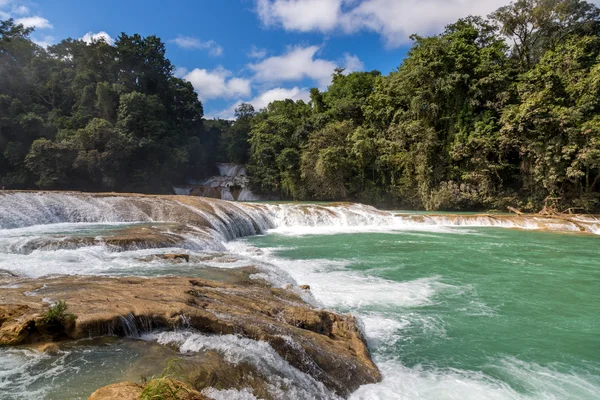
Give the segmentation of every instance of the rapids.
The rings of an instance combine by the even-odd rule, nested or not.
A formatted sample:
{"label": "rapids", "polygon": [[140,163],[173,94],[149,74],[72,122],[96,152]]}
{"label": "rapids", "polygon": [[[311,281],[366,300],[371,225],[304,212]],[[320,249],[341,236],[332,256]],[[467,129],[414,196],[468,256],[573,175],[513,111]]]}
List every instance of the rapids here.
{"label": "rapids", "polygon": [[[237,203],[183,196],[152,196],[50,192],[0,192],[0,270],[31,277],[59,274],[127,276],[160,276],[165,275],[206,276],[211,270],[255,266],[260,272],[256,275],[279,287],[291,283],[306,302],[359,317],[374,357],[384,376],[382,383],[360,387],[351,399],[600,399],[600,316],[598,312],[600,279],[598,243],[600,224],[594,217],[559,219],[505,215],[423,215],[384,211],[358,204]],[[132,342],[116,342],[97,347],[88,343],[72,346],[53,356],[26,349],[0,349],[0,390],[7,399],[60,398],[65,392],[73,398],[83,398],[97,388],[135,374],[143,363],[145,348]],[[233,361],[244,360],[273,375],[273,394],[284,399],[332,398],[320,384],[291,367],[262,343],[243,340],[234,336],[214,337],[185,332],[131,332],[148,342],[175,345],[182,355],[209,349],[223,353]],[[179,245],[150,249],[145,246],[121,251],[102,243],[103,238],[138,227],[152,227],[183,238]],[[190,263],[176,264],[148,258],[157,253],[189,253]],[[247,389],[225,391],[209,390],[211,398],[254,399]],[[68,247],[60,243],[76,237],[92,237],[98,239],[91,245]],[[174,222],[189,227],[186,231],[171,232]],[[111,370],[111,358],[122,364],[122,371]],[[311,291],[299,291],[297,284],[310,284]]]}

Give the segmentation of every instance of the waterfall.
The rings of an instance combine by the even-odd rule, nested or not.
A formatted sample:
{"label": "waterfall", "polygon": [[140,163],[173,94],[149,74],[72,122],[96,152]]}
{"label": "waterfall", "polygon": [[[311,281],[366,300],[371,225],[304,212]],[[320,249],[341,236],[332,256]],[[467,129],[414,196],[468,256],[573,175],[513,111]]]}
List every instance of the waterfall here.
{"label": "waterfall", "polygon": [[209,231],[226,241],[263,233],[271,229],[306,229],[312,233],[316,227],[342,231],[350,229],[367,230],[381,230],[428,229],[434,227],[479,227],[483,226],[528,229],[584,232],[600,234],[600,221],[591,217],[575,217],[553,218],[538,216],[492,215],[422,215],[396,214],[360,204],[340,203],[319,205],[299,204],[251,204],[188,196],[165,196],[94,194],[75,192],[0,192],[0,229],[10,229],[60,223],[102,222],[106,223],[123,222],[174,222]]}
{"label": "waterfall", "polygon": [[217,165],[220,175],[233,178],[242,176],[246,176],[247,174],[246,170],[243,165],[228,163],[221,163]]}
{"label": "waterfall", "polygon": [[126,222],[174,222],[208,229],[227,240],[262,233],[274,226],[262,209],[251,205],[238,204],[215,200],[181,196],[108,195],[79,193],[75,192],[11,192],[0,194],[0,229],[11,229],[31,226],[61,223]]}
{"label": "waterfall", "polygon": [[174,192],[178,195],[189,195],[212,198],[231,201],[259,201],[261,198],[252,193],[248,187],[249,183],[246,170],[243,165],[227,163],[219,163],[217,166],[220,175],[211,177],[203,181],[198,181],[190,182],[191,185],[187,187],[174,187]]}

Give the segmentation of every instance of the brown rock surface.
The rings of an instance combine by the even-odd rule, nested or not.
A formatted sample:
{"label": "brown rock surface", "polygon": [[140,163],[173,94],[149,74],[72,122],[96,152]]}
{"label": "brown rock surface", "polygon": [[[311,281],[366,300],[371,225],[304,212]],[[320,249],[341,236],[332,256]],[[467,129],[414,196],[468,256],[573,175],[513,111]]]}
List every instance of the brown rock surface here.
{"label": "brown rock surface", "polygon": [[396,217],[409,222],[446,226],[500,226],[521,229],[528,229],[546,231],[562,232],[595,233],[600,230],[600,218],[592,215],[550,215],[528,214],[513,215],[497,214],[424,214],[420,215],[410,214],[396,214]]}
{"label": "brown rock surface", "polygon": [[[195,230],[183,224],[175,223],[161,223],[151,224],[147,223],[121,229],[116,228],[102,236],[98,235],[82,236],[49,235],[45,237],[38,237],[31,240],[19,249],[20,253],[28,254],[35,250],[47,250],[72,249],[103,244],[114,250],[122,251],[151,248],[155,249],[179,246],[185,242],[184,234],[193,235],[197,237],[205,236],[209,237],[209,233],[199,230]],[[166,260],[184,259],[190,256],[177,254],[164,254],[157,256]],[[0,277],[12,274],[8,271],[0,270]]]}
{"label": "brown rock surface", "polygon": [[[139,400],[144,390],[144,386],[131,382],[124,382],[106,386],[95,391],[87,400]],[[172,390],[167,393],[176,393],[175,398],[171,396],[165,398],[172,400],[208,400],[208,398],[185,383],[175,380],[167,379],[160,384],[169,385]],[[151,381],[146,385],[156,385],[157,381]]]}
{"label": "brown rock surface", "polygon": [[[266,341],[290,364],[325,384],[328,388],[341,395],[347,395],[362,385],[379,381],[380,373],[371,359],[367,346],[354,318],[311,308],[292,292],[268,287],[264,284],[234,285],[199,279],[176,277],[152,278],[69,277],[39,279],[2,278],[0,284],[9,283],[16,288],[2,290],[0,300],[0,345],[48,342],[63,335],[73,339],[107,335],[129,336],[157,328],[191,327],[208,334],[237,334],[251,339]],[[49,306],[48,301],[65,300],[69,311],[78,318],[67,323],[61,335],[51,334],[44,330],[42,316]]]}
{"label": "brown rock surface", "polygon": [[122,382],[101,388],[96,391],[90,396],[88,400],[139,400],[143,390],[143,386],[132,382]]}

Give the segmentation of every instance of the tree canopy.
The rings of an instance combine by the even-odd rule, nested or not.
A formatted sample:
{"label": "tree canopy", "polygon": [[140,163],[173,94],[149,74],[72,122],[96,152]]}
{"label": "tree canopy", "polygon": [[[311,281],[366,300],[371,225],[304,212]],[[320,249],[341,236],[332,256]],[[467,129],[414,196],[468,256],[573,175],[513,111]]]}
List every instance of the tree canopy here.
{"label": "tree canopy", "polygon": [[395,207],[404,206],[428,209],[503,209],[508,205],[536,210],[551,200],[556,207],[593,209],[598,206],[600,187],[598,120],[598,89],[600,12],[594,5],[578,0],[519,0],[492,13],[489,18],[467,17],[447,26],[441,34],[428,37],[412,36],[413,47],[398,69],[385,77],[374,71],[345,74],[343,70],[337,70],[327,91],[312,90],[310,103],[276,102],[258,113],[252,121],[250,171],[254,172],[252,181],[258,191],[277,191],[292,198],[306,200],[348,199]]}
{"label": "tree canopy", "polygon": [[254,192],[300,200],[352,200],[391,207],[410,207],[428,209],[503,209],[508,205],[536,211],[549,203],[560,208],[598,209],[600,202],[600,9],[582,0],[517,0],[486,17],[469,16],[447,26],[442,33],[427,37],[412,35],[413,47],[397,69],[385,76],[376,71],[347,73],[342,69],[335,70],[327,90],[312,88],[309,101],[276,100],[260,111],[247,104],[238,105],[235,121],[203,120],[203,108],[191,84],[174,76],[172,63],[165,57],[165,45],[158,37],[121,34],[113,46],[101,40],[90,43],[69,39],[44,49],[31,42],[29,30],[11,20],[0,22],[0,184],[15,188],[46,188],[170,192],[172,184],[213,174],[215,161],[246,164]]}

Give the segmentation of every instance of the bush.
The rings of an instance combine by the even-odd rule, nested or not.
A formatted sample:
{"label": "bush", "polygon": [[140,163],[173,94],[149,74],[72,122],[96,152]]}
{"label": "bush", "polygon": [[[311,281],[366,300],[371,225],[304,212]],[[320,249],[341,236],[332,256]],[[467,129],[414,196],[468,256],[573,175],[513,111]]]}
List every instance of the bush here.
{"label": "bush", "polygon": [[181,377],[177,370],[180,369],[177,359],[168,360],[165,368],[161,373],[150,378],[146,383],[143,391],[139,398],[142,400],[178,400],[186,397],[189,391],[178,382],[176,380]]}
{"label": "bush", "polygon": [[76,318],[75,314],[67,313],[68,306],[65,301],[61,300],[57,302],[57,303],[50,307],[48,311],[44,314],[43,318],[45,325],[63,324],[67,320]]}

